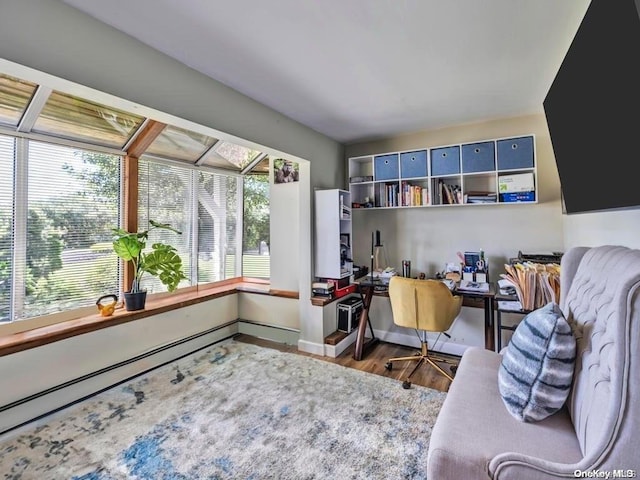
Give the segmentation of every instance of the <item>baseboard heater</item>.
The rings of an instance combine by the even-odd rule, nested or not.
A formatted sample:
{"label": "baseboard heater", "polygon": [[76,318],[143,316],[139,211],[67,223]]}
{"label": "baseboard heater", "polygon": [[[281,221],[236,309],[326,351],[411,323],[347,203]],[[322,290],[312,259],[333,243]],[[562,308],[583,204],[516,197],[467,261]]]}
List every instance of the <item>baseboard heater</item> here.
{"label": "baseboard heater", "polygon": [[[63,383],[0,407],[0,417],[8,411],[25,405],[61,391],[105,374],[167,351],[214,333],[220,330],[231,327],[237,324],[238,320],[226,323],[156,348],[142,354]],[[182,354],[164,361],[150,368],[126,377],[74,400],[42,413],[22,420],[17,424],[9,426],[0,424],[0,435],[59,411],[141,375],[216,344],[235,336],[236,331]]]}

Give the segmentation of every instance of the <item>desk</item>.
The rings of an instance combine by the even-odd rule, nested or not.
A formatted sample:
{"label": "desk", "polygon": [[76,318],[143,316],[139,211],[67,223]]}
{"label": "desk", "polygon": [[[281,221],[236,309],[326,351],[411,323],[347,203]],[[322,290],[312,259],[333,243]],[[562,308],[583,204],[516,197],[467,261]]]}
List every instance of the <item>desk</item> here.
{"label": "desk", "polygon": [[485,349],[495,351],[495,333],[494,310],[493,306],[496,293],[495,285],[493,283],[489,283],[489,290],[486,292],[474,292],[458,290],[457,286],[454,290],[454,294],[464,296],[463,306],[478,307],[470,302],[477,301],[481,301],[484,311],[485,348]]}
{"label": "desk", "polygon": [[[369,309],[373,296],[388,296],[388,291],[383,290],[385,286],[388,286],[388,281],[377,279],[366,278],[357,282],[357,290],[361,297],[363,304],[361,315],[359,321],[358,328],[353,356],[354,360],[362,360],[363,356],[369,350],[380,340],[375,337],[369,317]],[[488,292],[477,292],[461,291],[456,288],[453,293],[457,295],[462,295],[465,299],[481,301],[484,311],[485,348],[489,350],[495,350],[495,333],[494,312],[493,305],[496,292],[494,284],[490,283],[490,287]],[[371,337],[367,340],[366,335],[367,326],[371,332]],[[462,304],[462,305],[476,307],[473,303]]]}
{"label": "desk", "polygon": [[517,314],[525,316],[532,311],[528,310],[519,309],[521,310],[504,309],[500,307],[499,302],[505,301],[508,302],[513,302],[518,300],[517,295],[508,295],[497,293],[494,298],[495,298],[496,325],[497,337],[497,351],[499,352],[502,348],[502,331],[504,330],[515,331],[518,324],[512,326],[502,325],[502,313]]}
{"label": "desk", "polygon": [[[362,300],[363,306],[359,320],[353,356],[354,360],[362,360],[363,355],[375,345],[379,342],[374,333],[368,313],[372,299],[375,294],[381,296],[388,296],[388,291],[378,290],[388,286],[388,282],[378,279],[366,278],[356,282],[357,286],[357,290]],[[368,325],[372,336],[368,340],[366,337],[366,331]]]}

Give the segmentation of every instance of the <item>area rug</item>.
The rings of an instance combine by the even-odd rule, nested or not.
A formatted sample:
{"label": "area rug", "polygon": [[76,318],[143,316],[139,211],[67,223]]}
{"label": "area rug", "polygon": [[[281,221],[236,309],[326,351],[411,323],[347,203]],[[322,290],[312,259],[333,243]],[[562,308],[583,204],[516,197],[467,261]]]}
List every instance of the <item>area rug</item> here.
{"label": "area rug", "polygon": [[415,385],[406,391],[397,380],[348,368],[322,360],[228,340],[130,380],[0,438],[0,470],[4,479],[98,480],[147,479],[151,480],[230,479],[258,480],[263,479],[425,479],[427,450],[432,427],[446,394],[435,390]]}

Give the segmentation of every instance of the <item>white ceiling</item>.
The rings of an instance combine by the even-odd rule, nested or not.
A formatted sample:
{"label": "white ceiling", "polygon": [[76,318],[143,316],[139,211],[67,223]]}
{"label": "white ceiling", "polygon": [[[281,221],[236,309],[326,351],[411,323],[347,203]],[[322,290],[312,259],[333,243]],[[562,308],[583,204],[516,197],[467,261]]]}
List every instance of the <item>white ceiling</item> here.
{"label": "white ceiling", "polygon": [[411,132],[543,111],[542,102],[591,0],[178,0],[63,0],[69,4],[201,72],[315,130],[345,144]]}

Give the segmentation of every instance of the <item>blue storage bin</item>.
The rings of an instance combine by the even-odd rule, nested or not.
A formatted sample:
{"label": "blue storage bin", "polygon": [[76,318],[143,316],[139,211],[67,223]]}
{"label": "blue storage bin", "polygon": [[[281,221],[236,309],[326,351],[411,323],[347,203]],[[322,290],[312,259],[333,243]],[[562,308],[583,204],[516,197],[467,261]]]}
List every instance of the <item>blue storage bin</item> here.
{"label": "blue storage bin", "polygon": [[408,178],[427,177],[427,150],[421,150],[419,151],[400,153],[400,174],[401,178]]}
{"label": "blue storage bin", "polygon": [[491,141],[471,144],[462,145],[462,172],[465,173],[482,172],[495,171],[495,143]]}
{"label": "blue storage bin", "polygon": [[460,173],[460,146],[452,146],[450,147],[446,147],[436,148],[431,150],[431,175],[436,176],[456,174]]}
{"label": "blue storage bin", "polygon": [[374,179],[377,181],[382,180],[399,179],[399,169],[398,154],[390,154],[386,155],[374,156]]}
{"label": "blue storage bin", "polygon": [[497,156],[498,170],[532,168],[534,167],[534,140],[532,136],[521,137],[499,140],[497,143]]}

